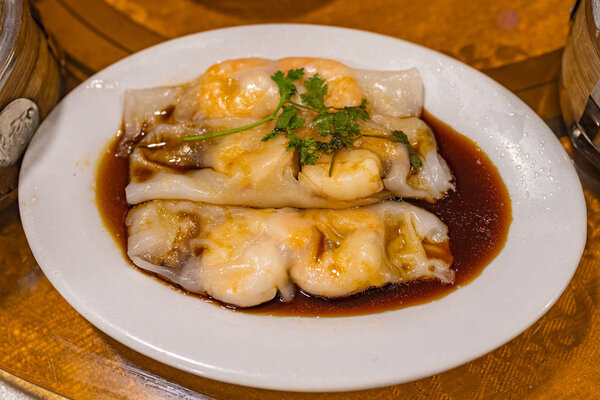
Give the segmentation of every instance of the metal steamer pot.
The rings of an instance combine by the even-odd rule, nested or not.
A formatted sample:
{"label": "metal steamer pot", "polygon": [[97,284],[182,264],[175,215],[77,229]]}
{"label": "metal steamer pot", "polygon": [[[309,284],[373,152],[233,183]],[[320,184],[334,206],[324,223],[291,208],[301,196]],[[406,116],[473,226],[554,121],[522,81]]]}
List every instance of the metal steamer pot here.
{"label": "metal steamer pot", "polygon": [[0,0],[0,207],[0,211],[15,201],[19,166],[22,154],[34,133],[39,123],[59,100],[60,88],[60,70],[56,48],[51,46],[47,35],[39,22],[35,19],[28,1],[18,0]]}
{"label": "metal steamer pot", "polygon": [[561,110],[568,127],[569,136],[572,144],[576,151],[576,160],[579,155],[596,178],[600,178],[600,0],[578,0],[573,7],[571,17],[571,25],[562,60],[561,85]]}

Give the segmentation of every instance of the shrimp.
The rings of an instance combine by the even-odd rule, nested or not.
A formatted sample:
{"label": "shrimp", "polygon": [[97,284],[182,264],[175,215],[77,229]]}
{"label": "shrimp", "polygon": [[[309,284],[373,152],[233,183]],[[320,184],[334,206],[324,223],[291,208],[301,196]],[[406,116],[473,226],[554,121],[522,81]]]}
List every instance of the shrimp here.
{"label": "shrimp", "polygon": [[368,197],[383,190],[384,186],[381,177],[382,166],[378,157],[370,151],[362,149],[354,149],[352,150],[341,150],[335,159],[331,176],[330,171],[332,155],[324,156],[318,159],[314,165],[304,165],[298,176],[299,182],[320,195],[339,200],[351,200]]}
{"label": "shrimp", "polygon": [[292,263],[302,253],[302,249],[308,248],[313,235],[312,228],[309,223],[290,210],[282,210],[278,212],[274,210],[238,210],[229,214],[226,220],[212,231],[205,240],[200,241],[204,248],[202,255],[203,267],[201,273],[204,290],[212,296],[227,303],[245,307],[256,305],[273,299],[279,291],[282,299],[290,301],[294,294],[294,289],[287,272]]}
{"label": "shrimp", "polygon": [[276,69],[276,62],[258,58],[248,58],[227,61],[211,66],[197,81],[194,88],[197,92],[198,108],[205,118],[248,117],[259,119],[266,117],[276,109],[279,101],[279,91],[277,85],[270,77]]}
{"label": "shrimp", "polygon": [[382,286],[390,281],[391,275],[384,258],[384,245],[385,231],[383,223],[374,213],[364,210],[355,209],[334,212],[324,211],[310,211],[306,213],[314,219],[317,229],[321,235],[321,244],[317,249],[312,260],[308,262],[295,264],[289,271],[293,281],[305,291],[314,295],[329,297],[341,297],[360,292],[370,287]]}

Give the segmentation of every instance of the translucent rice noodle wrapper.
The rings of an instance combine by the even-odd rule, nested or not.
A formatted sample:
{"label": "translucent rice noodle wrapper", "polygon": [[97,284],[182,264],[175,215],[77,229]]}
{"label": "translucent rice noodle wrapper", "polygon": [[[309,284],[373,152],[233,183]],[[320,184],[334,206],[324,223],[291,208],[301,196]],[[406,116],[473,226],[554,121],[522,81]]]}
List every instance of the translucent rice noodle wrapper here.
{"label": "translucent rice noodle wrapper", "polygon": [[126,221],[128,229],[128,256],[138,267],[157,274],[189,291],[209,295],[220,301],[242,307],[254,306],[268,301],[279,295],[286,302],[294,297],[295,285],[310,294],[328,297],[344,297],[375,287],[421,279],[437,279],[444,283],[452,283],[454,276],[446,226],[434,215],[422,209],[404,202],[388,201],[375,205],[343,210],[254,209],[242,207],[210,205],[196,202],[155,200],[136,206],[129,211]]}
{"label": "translucent rice noodle wrapper", "polygon": [[[436,201],[454,188],[453,177],[445,161],[439,154],[433,133],[419,117],[423,106],[423,85],[417,69],[402,71],[369,71],[352,69],[336,61],[311,58],[289,58],[280,60],[249,59],[231,60],[212,66],[194,82],[178,86],[126,91],[124,116],[124,132],[119,148],[122,155],[131,153],[130,163],[131,179],[125,191],[130,205],[156,199],[200,201],[215,204],[261,207],[346,208],[376,203],[383,199],[398,196]],[[287,150],[288,139],[284,134],[266,142],[260,140],[274,128],[274,120],[251,130],[218,138],[187,142],[180,141],[183,137],[215,132],[235,128],[256,122],[271,114],[279,102],[279,90],[270,76],[277,70],[285,71],[302,67],[305,71],[305,79],[317,73],[325,79],[328,89],[324,102],[326,106],[336,107],[357,106],[366,98],[370,120],[361,122],[360,128],[363,134],[390,135],[397,130],[404,132],[423,162],[423,168],[417,172],[411,168],[407,147],[403,144],[377,138],[360,138],[353,146],[338,153],[330,176],[331,155],[322,156],[314,165],[301,165],[294,150]],[[314,116],[311,111],[303,111],[299,116],[307,121],[306,126],[294,133],[302,139],[313,138],[324,141],[310,124]],[[301,82],[297,81],[298,94],[291,100],[301,103],[300,94],[307,92]]]}

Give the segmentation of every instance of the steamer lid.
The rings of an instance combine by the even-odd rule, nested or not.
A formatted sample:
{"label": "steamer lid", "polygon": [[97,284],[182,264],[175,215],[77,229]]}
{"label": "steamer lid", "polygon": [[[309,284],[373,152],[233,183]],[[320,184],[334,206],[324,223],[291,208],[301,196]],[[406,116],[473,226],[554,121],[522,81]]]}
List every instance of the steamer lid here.
{"label": "steamer lid", "polygon": [[581,6],[585,7],[586,20],[590,37],[595,44],[596,50],[600,53],[600,0],[590,0],[582,2]]}

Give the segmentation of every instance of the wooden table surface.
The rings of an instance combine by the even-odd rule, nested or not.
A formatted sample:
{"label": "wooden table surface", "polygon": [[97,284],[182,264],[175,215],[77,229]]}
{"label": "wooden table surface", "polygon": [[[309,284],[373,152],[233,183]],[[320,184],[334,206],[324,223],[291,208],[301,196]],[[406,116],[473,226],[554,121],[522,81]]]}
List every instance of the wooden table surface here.
{"label": "wooden table surface", "polygon": [[[200,398],[204,395],[217,398],[334,398],[489,399],[522,398],[545,399],[566,398],[587,399],[600,398],[600,322],[598,285],[600,281],[600,202],[597,187],[592,180],[585,180],[585,191],[588,208],[588,242],[579,269],[563,295],[547,314],[520,336],[498,349],[472,362],[435,376],[396,386],[351,393],[307,394],[277,392],[226,384],[188,374],[152,360],[118,343],[95,328],[69,306],[43,275],[31,253],[22,229],[16,204],[0,215],[0,369],[17,376],[10,382],[39,397],[55,398],[55,393],[72,398]],[[136,51],[171,38],[215,28],[255,23],[284,22],[325,24],[369,30],[408,40],[448,54],[483,71],[510,89],[527,103],[555,130],[562,128],[558,100],[558,77],[561,51],[568,31],[570,0],[500,0],[491,2],[482,0],[376,0],[356,2],[345,0],[271,0],[255,1],[233,0],[32,0],[43,22],[64,52],[68,89],[73,87],[94,72]],[[27,381],[47,390],[33,391]]]}

